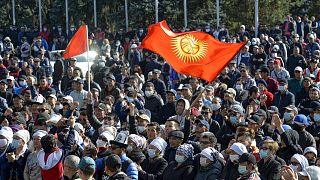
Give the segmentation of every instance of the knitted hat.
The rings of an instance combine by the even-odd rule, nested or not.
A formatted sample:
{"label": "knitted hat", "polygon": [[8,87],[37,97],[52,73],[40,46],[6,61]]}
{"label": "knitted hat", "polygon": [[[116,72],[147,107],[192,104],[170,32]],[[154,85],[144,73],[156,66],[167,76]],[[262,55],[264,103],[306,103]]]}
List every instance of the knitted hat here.
{"label": "knitted hat", "polygon": [[161,153],[162,154],[163,154],[166,147],[167,147],[167,143],[163,138],[159,137],[157,137],[157,138],[153,140],[150,144],[151,145],[155,146]]}
{"label": "knitted hat", "polygon": [[18,131],[13,135],[16,136],[24,140],[25,143],[28,143],[30,139],[30,134],[28,130],[20,130]]}
{"label": "knitted hat", "polygon": [[146,143],[146,139],[144,137],[134,134],[130,134],[128,137],[128,139],[132,141],[138,148],[142,149],[144,148]]}
{"label": "knitted hat", "polygon": [[0,135],[4,136],[8,141],[10,144],[12,142],[13,136],[13,132],[11,128],[9,127],[2,127],[0,131]]}
{"label": "knitted hat", "polygon": [[192,145],[190,144],[184,144],[180,145],[177,149],[177,152],[181,152],[182,153],[188,158],[193,157],[193,153],[195,151],[193,151],[194,149]]}

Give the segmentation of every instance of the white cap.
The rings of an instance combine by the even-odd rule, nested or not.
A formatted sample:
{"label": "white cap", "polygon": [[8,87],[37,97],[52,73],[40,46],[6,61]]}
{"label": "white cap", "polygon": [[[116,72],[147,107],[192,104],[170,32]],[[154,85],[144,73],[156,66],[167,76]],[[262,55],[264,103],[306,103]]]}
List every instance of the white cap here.
{"label": "white cap", "polygon": [[274,45],[272,49],[275,50],[279,50],[280,49],[278,45]]}
{"label": "white cap", "polygon": [[108,141],[109,143],[112,139],[113,141],[115,137],[108,131],[105,131],[99,135],[102,136],[107,139],[108,139]]}
{"label": "white cap", "polygon": [[8,141],[10,144],[12,142],[13,134],[13,132],[11,128],[9,127],[2,127],[0,131],[0,135],[4,136]]}
{"label": "white cap", "polygon": [[229,88],[225,91],[228,92],[234,95],[235,97],[236,95],[236,90],[232,88]]}
{"label": "white cap", "polygon": [[72,103],[73,102],[73,98],[70,96],[68,95],[62,98],[65,99]]}
{"label": "white cap", "polygon": [[32,137],[39,137],[41,138],[49,133],[45,132],[47,131],[41,130],[36,130],[38,131],[34,132]]}
{"label": "white cap", "polygon": [[247,149],[246,149],[245,145],[244,145],[241,143],[235,143],[229,148],[232,150],[237,153],[237,154],[241,156],[243,153],[247,153]]}
{"label": "white cap", "polygon": [[131,47],[131,49],[139,47],[136,45],[138,44],[132,44]]}
{"label": "white cap", "polygon": [[[214,157],[220,157],[220,153],[215,149],[211,147],[210,147],[203,149],[200,154],[204,156],[210,160],[210,161],[214,161]],[[222,157],[223,159],[223,156]]]}
{"label": "white cap", "polygon": [[25,143],[28,143],[30,139],[30,134],[28,130],[20,130],[18,131],[13,135],[16,136],[24,140]]}
{"label": "white cap", "polygon": [[307,153],[314,153],[317,158],[317,150],[313,147],[306,147],[304,150],[303,155],[305,155]]}
{"label": "white cap", "polygon": [[74,128],[79,134],[81,130],[83,133],[84,131],[84,129],[83,125],[79,123],[75,123]]}
{"label": "white cap", "polygon": [[297,66],[294,70],[294,71],[298,71],[302,72],[304,70],[299,66]]}
{"label": "white cap", "polygon": [[38,95],[34,97],[33,102],[40,103],[41,104],[45,102],[45,98],[40,94],[38,94]]}
{"label": "white cap", "polygon": [[12,80],[13,82],[14,78],[13,76],[9,76],[5,79],[10,80]]}

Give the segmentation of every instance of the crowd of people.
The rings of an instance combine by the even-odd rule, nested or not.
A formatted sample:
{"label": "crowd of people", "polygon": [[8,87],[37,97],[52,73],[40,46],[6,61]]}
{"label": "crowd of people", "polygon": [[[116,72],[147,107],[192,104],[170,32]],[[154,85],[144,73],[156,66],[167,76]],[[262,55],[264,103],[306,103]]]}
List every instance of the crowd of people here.
{"label": "crowd of people", "polygon": [[248,41],[246,45],[213,82],[206,82],[200,79],[177,73],[162,57],[147,50],[139,49],[139,45],[146,34],[144,28],[123,30],[113,33],[98,28],[90,35],[90,49],[99,53],[89,71],[85,72],[78,66],[77,58],[63,59],[62,53],[55,53],[49,57],[51,51],[64,49],[77,28],[72,25],[67,37],[64,33],[61,26],[53,27],[44,26],[41,32],[23,26],[19,31],[13,26],[7,31],[0,29],[0,81],[0,179],[52,180],[65,179],[97,179],[186,180],[213,180],[217,179],[234,180],[290,180],[303,179],[316,180],[320,179],[320,159],[318,155],[320,148],[320,70],[319,66],[320,54],[319,38],[320,26],[313,16],[309,19],[306,14],[302,20],[299,16],[294,19],[288,16],[283,24],[270,29],[262,24],[259,29],[259,37],[255,37],[242,24],[237,34],[231,35],[224,26],[214,31],[210,26],[185,30],[203,31],[226,43]]}

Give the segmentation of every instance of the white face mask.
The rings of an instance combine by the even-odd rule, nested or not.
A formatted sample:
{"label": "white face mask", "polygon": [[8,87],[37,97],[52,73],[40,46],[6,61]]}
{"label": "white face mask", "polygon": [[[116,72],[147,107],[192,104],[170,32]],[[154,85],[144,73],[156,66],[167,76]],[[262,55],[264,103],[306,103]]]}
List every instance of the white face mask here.
{"label": "white face mask", "polygon": [[11,143],[14,148],[17,149],[20,145],[20,141],[16,139],[13,139],[12,143]]}
{"label": "white face mask", "polygon": [[96,142],[96,144],[98,148],[100,147],[104,147],[108,144],[106,142],[100,139],[99,138]]}
{"label": "white face mask", "polygon": [[0,148],[1,148],[5,147],[8,143],[8,140],[6,139],[0,139]]}
{"label": "white face mask", "polygon": [[242,85],[237,84],[236,86],[236,90],[241,91],[243,89]]}
{"label": "white face mask", "polygon": [[290,166],[294,172],[298,172],[298,166],[293,165],[291,164]]}
{"label": "white face mask", "polygon": [[152,149],[148,149],[147,152],[148,152],[148,156],[151,158],[154,158],[156,155],[156,150]]}
{"label": "white face mask", "polygon": [[139,133],[140,133],[144,132],[145,128],[144,126],[137,126],[137,129]]}
{"label": "white face mask", "polygon": [[152,96],[154,92],[152,91],[147,91],[146,89],[145,93],[146,97],[148,97]]}
{"label": "white face mask", "polygon": [[129,152],[129,153],[133,151],[133,147],[130,145],[128,145],[127,148],[127,152]]}
{"label": "white face mask", "polygon": [[21,86],[25,86],[26,85],[26,81],[19,81],[19,85]]}
{"label": "white face mask", "polygon": [[235,154],[236,155],[230,155],[229,157],[232,163],[233,162],[237,162],[239,158],[239,155]]}
{"label": "white face mask", "polygon": [[207,162],[207,158],[203,157],[200,157],[200,165],[203,167],[207,167],[209,164],[209,162]]}
{"label": "white face mask", "polygon": [[51,85],[52,83],[52,79],[48,79],[48,84]]}
{"label": "white face mask", "polygon": [[314,116],[314,121],[316,122],[320,122],[320,114],[319,113],[315,113]]}
{"label": "white face mask", "polygon": [[220,103],[215,104],[217,103],[213,103],[212,106],[212,110],[215,111],[219,110],[221,107]]}

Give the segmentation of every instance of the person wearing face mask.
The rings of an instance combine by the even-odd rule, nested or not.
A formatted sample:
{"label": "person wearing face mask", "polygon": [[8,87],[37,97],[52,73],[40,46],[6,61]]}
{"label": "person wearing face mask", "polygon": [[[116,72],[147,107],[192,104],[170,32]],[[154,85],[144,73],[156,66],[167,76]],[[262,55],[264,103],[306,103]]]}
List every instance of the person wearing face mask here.
{"label": "person wearing face mask", "polygon": [[166,160],[162,157],[164,153],[164,151],[167,145],[166,141],[160,137],[158,137],[151,142],[147,150],[147,153],[149,157],[143,161],[142,160],[141,166],[138,166],[139,174],[139,179],[145,180],[150,179],[160,180],[163,173],[168,164]]}
{"label": "person wearing face mask", "polygon": [[237,179],[240,180],[260,180],[259,173],[257,170],[256,163],[256,159],[252,154],[246,153],[244,153],[240,156],[239,161],[238,171],[240,175],[241,176]]}
{"label": "person wearing face mask", "polygon": [[128,157],[134,161],[135,163],[135,157],[132,157],[137,154],[134,152],[139,152],[137,151],[143,152],[145,149],[147,142],[145,137],[138,135],[134,134],[130,134],[128,137],[128,141],[127,152]]}
{"label": "person wearing face mask", "polygon": [[222,173],[223,167],[223,166],[218,159],[223,159],[223,157],[218,151],[211,147],[209,147],[204,149],[203,149],[200,154],[200,168],[199,168],[195,177],[195,180],[204,180],[219,179]]}
{"label": "person wearing face mask", "polygon": [[289,165],[292,170],[296,173],[300,172],[304,170],[309,166],[308,161],[303,155],[299,154],[295,154],[291,157],[290,161],[290,165]]}
{"label": "person wearing face mask", "polygon": [[23,75],[18,78],[18,83],[20,87],[17,87],[13,89],[14,94],[20,94],[24,89],[28,88],[28,86],[26,80],[26,76]]}
{"label": "person wearing face mask", "polygon": [[312,102],[310,106],[311,106],[310,111],[309,118],[311,119],[311,123],[313,123],[306,128],[306,129],[314,138],[318,146],[320,142],[320,127],[319,129],[320,123],[320,102],[316,101],[314,102]]}
{"label": "person wearing face mask", "polygon": [[309,166],[315,166],[316,164],[317,155],[317,151],[316,148],[312,147],[306,147],[304,150],[303,154],[306,158],[308,162]]}
{"label": "person wearing face mask", "polygon": [[37,156],[38,152],[42,149],[40,141],[43,136],[47,135],[47,132],[42,130],[37,130],[32,136],[32,141],[30,141],[29,145],[29,148],[33,148],[31,147],[32,145],[34,149],[29,149],[32,151],[33,151],[27,158],[24,170],[24,174],[23,176],[25,180],[40,179],[41,179],[41,170],[37,161]]}
{"label": "person wearing face mask", "polygon": [[301,114],[298,114],[294,119],[294,123],[291,125],[293,129],[297,131],[299,135],[299,140],[298,142],[302,149],[304,149],[307,147],[316,147],[316,143],[314,137],[308,132],[305,129],[309,124],[308,120],[306,116]]}
{"label": "person wearing face mask", "polygon": [[238,178],[239,177],[238,168],[239,158],[243,153],[247,153],[247,148],[241,143],[234,143],[227,149],[229,152],[229,158],[227,161],[223,171],[223,176],[225,180],[233,180]]}
{"label": "person wearing face mask", "polygon": [[275,94],[274,99],[272,105],[276,106],[280,110],[280,114],[282,114],[284,109],[284,107],[286,107],[290,105],[295,105],[295,97],[292,93],[288,91],[288,84],[286,80],[283,80],[279,82],[279,92]]}
{"label": "person wearing face mask", "polygon": [[15,151],[10,153],[7,153],[7,158],[9,163],[12,163],[11,171],[10,176],[13,177],[17,177],[17,179],[23,179],[24,171],[28,155],[31,153],[28,149],[27,144],[28,143],[30,139],[30,135],[28,130],[18,130],[13,136],[12,145],[15,149]]}
{"label": "person wearing face mask", "polygon": [[96,141],[96,145],[98,149],[98,155],[97,153],[98,158],[102,158],[107,156],[111,154],[110,150],[109,149],[109,141],[114,140],[114,136],[109,131],[105,131],[101,133]]}
{"label": "person wearing face mask", "polygon": [[248,91],[244,89],[241,79],[238,79],[237,83],[236,81],[235,87],[234,87],[237,92],[237,94],[235,98],[235,100],[241,103],[248,98]]}
{"label": "person wearing face mask", "polygon": [[215,97],[212,99],[212,103],[211,108],[213,112],[212,113],[212,119],[218,122],[220,126],[220,128],[223,124],[223,118],[221,114],[220,115],[221,109],[221,99],[219,97]]}
{"label": "person wearing face mask", "polygon": [[144,95],[145,93],[145,109],[146,109],[150,110],[151,114],[151,121],[160,123],[161,121],[159,114],[161,110],[161,108],[163,104],[163,102],[161,98],[155,91],[155,87],[153,83],[151,82],[147,82],[146,85]]}
{"label": "person wearing face mask", "polygon": [[244,115],[244,110],[242,106],[238,105],[232,105],[229,111],[227,119],[223,122],[225,122],[222,126],[217,134],[217,137],[218,141],[221,145],[221,149],[225,149],[227,148],[230,141],[230,140],[234,138],[236,130],[236,127],[240,125],[244,125],[245,124]]}
{"label": "person wearing face mask", "polygon": [[7,158],[7,153],[14,153],[15,149],[11,142],[12,142],[13,136],[13,132],[11,128],[7,127],[2,127],[0,130],[0,177],[5,179],[9,179],[10,177],[10,173],[9,173],[12,167],[12,165]]}
{"label": "person wearing face mask", "polygon": [[193,180],[196,174],[194,166],[193,155],[193,146],[189,144],[181,144],[177,149],[175,157],[175,161],[172,161],[163,172],[163,180],[175,180],[179,179],[188,180]]}
{"label": "person wearing face mask", "polygon": [[261,173],[261,178],[266,179],[280,179],[281,165],[281,163],[276,160],[275,157],[276,157],[275,154],[277,152],[278,148],[278,143],[272,140],[268,139],[266,140],[264,140],[260,149],[260,152],[259,152],[261,160],[258,163],[258,167],[260,175]]}

